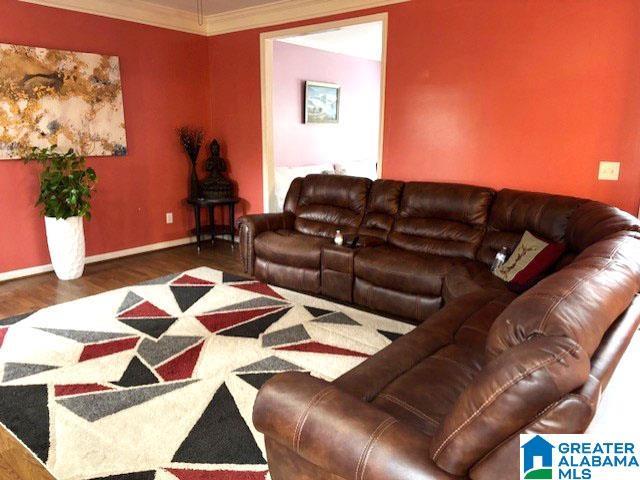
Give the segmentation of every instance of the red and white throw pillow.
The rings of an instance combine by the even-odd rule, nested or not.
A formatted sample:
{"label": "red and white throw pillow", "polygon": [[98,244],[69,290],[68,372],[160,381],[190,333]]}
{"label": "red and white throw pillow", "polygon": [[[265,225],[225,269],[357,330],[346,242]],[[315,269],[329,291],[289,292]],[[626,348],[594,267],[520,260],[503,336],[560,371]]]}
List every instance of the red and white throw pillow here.
{"label": "red and white throw pillow", "polygon": [[529,288],[542,278],[542,275],[552,268],[564,252],[565,247],[562,243],[548,242],[537,237],[526,231],[511,255],[501,267],[497,268],[494,274],[498,277],[507,282],[509,288],[516,291],[523,291]]}

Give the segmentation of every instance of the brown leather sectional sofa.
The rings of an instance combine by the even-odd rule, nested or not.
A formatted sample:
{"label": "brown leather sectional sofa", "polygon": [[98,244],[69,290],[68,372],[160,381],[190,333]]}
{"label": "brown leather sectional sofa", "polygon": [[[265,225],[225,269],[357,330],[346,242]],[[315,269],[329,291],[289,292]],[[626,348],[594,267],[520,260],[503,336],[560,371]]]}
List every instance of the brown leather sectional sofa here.
{"label": "brown leather sectional sofa", "polygon": [[[242,257],[247,271],[265,282],[327,296],[413,319],[419,326],[331,384],[297,372],[277,375],[262,387],[254,409],[254,424],[265,435],[272,480],[519,479],[519,433],[583,433],[593,418],[600,396],[640,322],[640,223],[632,216],[598,202],[554,195],[457,185],[325,176],[311,176],[293,181],[283,213],[243,217],[240,223]],[[490,274],[488,266],[501,246],[514,247],[525,230],[547,239],[566,243],[566,252],[550,275],[519,296]],[[361,235],[361,248],[349,249],[331,245],[336,229]]]}

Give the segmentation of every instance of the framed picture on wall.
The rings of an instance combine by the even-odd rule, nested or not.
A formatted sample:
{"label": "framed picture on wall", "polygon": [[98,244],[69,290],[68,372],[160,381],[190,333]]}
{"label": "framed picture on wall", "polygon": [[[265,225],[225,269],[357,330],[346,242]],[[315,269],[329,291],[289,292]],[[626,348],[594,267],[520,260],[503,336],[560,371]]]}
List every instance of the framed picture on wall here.
{"label": "framed picture on wall", "polygon": [[310,81],[305,81],[305,96],[304,123],[338,123],[339,118],[340,86],[335,84],[329,83]]}

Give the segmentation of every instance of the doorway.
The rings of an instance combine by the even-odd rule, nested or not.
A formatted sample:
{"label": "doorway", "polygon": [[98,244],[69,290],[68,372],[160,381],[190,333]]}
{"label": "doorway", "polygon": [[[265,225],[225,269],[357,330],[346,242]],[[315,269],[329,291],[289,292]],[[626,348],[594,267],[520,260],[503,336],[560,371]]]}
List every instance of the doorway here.
{"label": "doorway", "polygon": [[263,157],[263,199],[265,212],[281,211],[288,186],[293,178],[313,173],[362,176],[374,179],[381,176],[382,166],[387,30],[387,13],[261,33],[261,77]]}

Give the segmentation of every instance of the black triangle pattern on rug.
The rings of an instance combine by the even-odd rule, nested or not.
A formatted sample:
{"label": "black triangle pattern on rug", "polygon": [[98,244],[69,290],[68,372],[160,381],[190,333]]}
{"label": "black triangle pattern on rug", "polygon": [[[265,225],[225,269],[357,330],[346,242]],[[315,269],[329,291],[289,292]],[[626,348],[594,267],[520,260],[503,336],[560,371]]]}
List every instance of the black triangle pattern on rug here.
{"label": "black triangle pattern on rug", "polygon": [[223,283],[228,283],[243,282],[252,281],[253,279],[245,277],[238,275],[232,274],[225,272],[223,272]]}
{"label": "black triangle pattern on rug", "polygon": [[378,330],[378,332],[390,340],[393,341],[403,336],[403,334],[399,333],[391,332],[382,330]]}
{"label": "black triangle pattern on rug", "polygon": [[255,373],[245,374],[239,375],[243,380],[258,390],[271,378],[278,373],[274,372],[272,373]]}
{"label": "black triangle pattern on rug", "polygon": [[202,464],[233,464],[237,465],[248,464],[267,464],[249,428],[246,424],[234,400],[225,383],[224,382],[214,395],[211,401],[200,418],[189,433],[174,455],[173,462]]}
{"label": "black triangle pattern on rug", "polygon": [[289,308],[277,311],[248,322],[226,330],[218,332],[218,335],[235,337],[254,338],[258,338],[264,331],[281,318],[291,309]]}
{"label": "black triangle pattern on rug", "polygon": [[158,379],[148,367],[136,356],[132,359],[120,380],[114,384],[124,387],[131,387],[158,383]]}
{"label": "black triangle pattern on rug", "polygon": [[315,307],[307,306],[303,307],[315,318],[334,312],[327,310]]}
{"label": "black triangle pattern on rug", "polygon": [[91,480],[154,480],[156,471],[142,471],[144,472],[139,472],[117,475],[95,478]]}
{"label": "black triangle pattern on rug", "polygon": [[214,286],[170,286],[170,288],[176,301],[182,312],[187,310],[211,290]]}
{"label": "black triangle pattern on rug", "polygon": [[12,432],[43,462],[47,462],[49,449],[49,418],[47,385],[28,385],[30,386],[0,387],[0,421],[8,430]]}
{"label": "black triangle pattern on rug", "polygon": [[119,321],[139,331],[157,339],[169,329],[175,322],[178,318],[171,317],[169,318],[143,318],[121,319]]}

